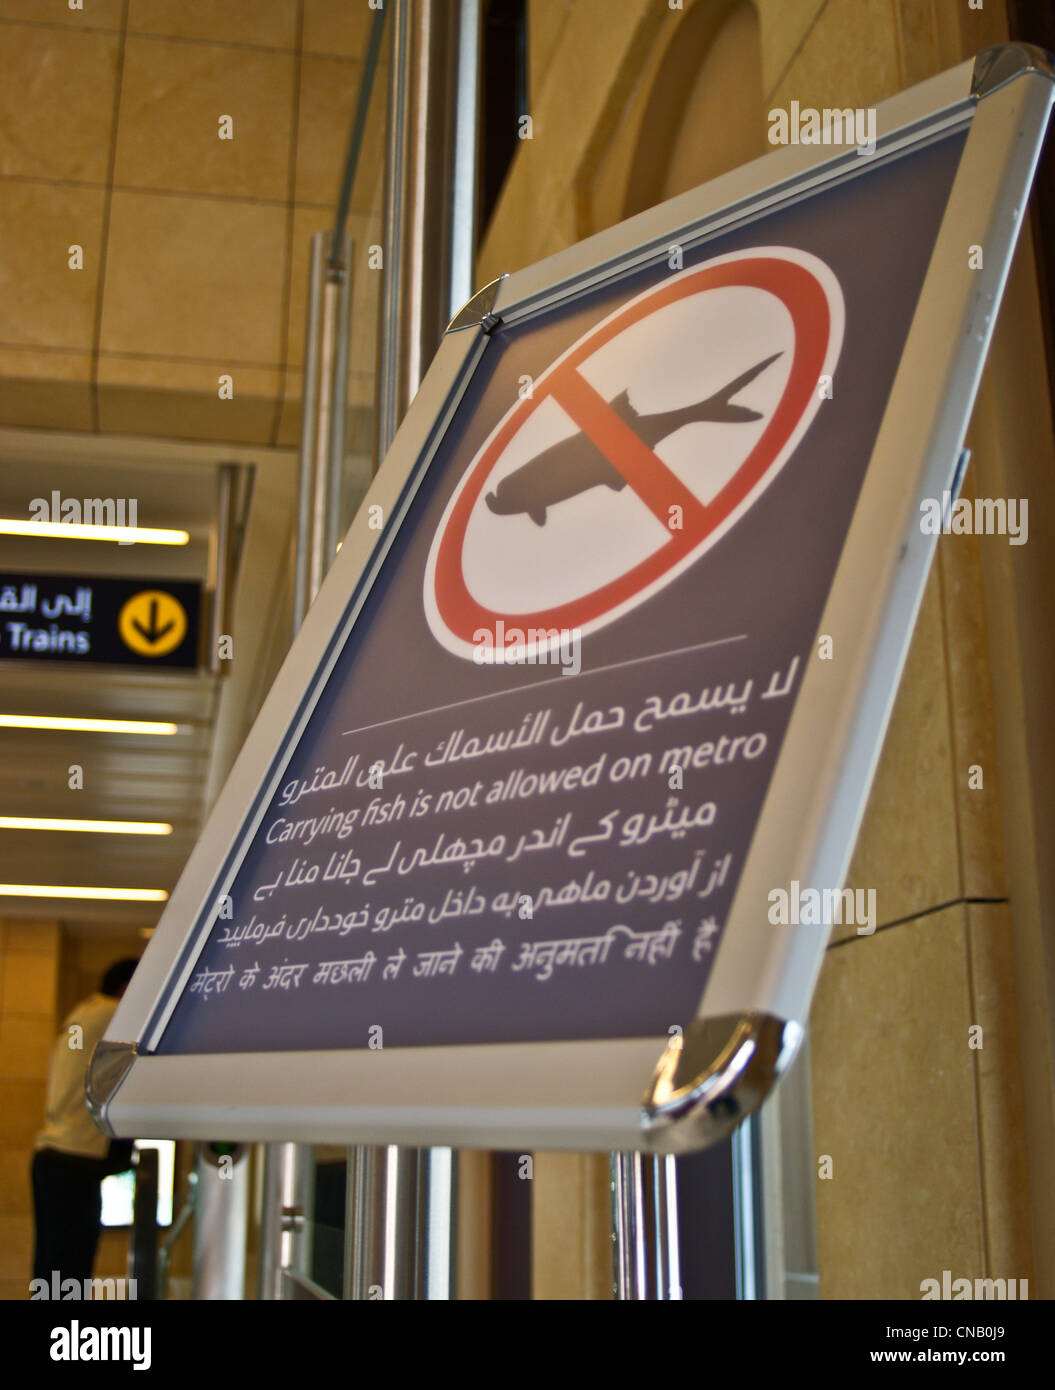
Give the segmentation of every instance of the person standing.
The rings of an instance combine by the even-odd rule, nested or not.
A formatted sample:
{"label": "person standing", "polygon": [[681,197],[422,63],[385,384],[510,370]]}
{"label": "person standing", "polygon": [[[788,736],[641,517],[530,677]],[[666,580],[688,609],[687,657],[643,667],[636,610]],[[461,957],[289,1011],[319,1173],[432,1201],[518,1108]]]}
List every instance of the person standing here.
{"label": "person standing", "polygon": [[131,1167],[132,1141],[110,1140],[95,1126],[85,1101],[86,1074],[95,1045],[103,1036],[139,961],[129,957],[111,965],[102,978],[99,990],[77,1004],[66,1020],[54,1047],[49,1071],[45,1127],[37,1135],[31,1173],[35,1220],[33,1278],[50,1281],[53,1273],[84,1282],[91,1277],[101,1226],[101,1180],[108,1175]]}

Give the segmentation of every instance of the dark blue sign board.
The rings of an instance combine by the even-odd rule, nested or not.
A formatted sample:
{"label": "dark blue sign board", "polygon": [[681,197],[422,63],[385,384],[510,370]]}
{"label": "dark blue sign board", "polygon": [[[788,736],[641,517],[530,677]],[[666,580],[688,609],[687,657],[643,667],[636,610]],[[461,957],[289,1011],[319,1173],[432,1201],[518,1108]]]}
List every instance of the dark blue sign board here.
{"label": "dark blue sign board", "polygon": [[[831,922],[875,930],[875,902],[840,890],[936,538],[920,525],[920,501],[953,488],[967,418],[1051,101],[1051,80],[1030,50],[1000,50],[881,106],[876,153],[784,150],[485,290],[457,317],[286,663],[92,1068],[96,1112],[115,1132],[540,1147],[686,1149],[723,1137],[759,1102],[795,1053]],[[967,246],[985,238],[984,270],[968,269]],[[990,214],[1014,193],[1016,216]]]}
{"label": "dark blue sign board", "polygon": [[97,664],[192,669],[198,665],[200,586],[184,581],[0,572],[0,661],[55,661],[83,665]]}

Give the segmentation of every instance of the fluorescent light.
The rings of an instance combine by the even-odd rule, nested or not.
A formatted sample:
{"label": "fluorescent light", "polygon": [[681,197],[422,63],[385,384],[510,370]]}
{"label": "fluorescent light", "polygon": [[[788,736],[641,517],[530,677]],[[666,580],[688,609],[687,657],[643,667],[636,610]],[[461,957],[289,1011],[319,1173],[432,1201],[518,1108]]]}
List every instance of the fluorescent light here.
{"label": "fluorescent light", "polygon": [[0,896],[50,898],[95,899],[141,901],[165,901],[168,897],[166,890],[102,887],[78,887],[62,885],[34,885],[0,884]]}
{"label": "fluorescent light", "polygon": [[0,816],[0,829],[17,829],[59,831],[72,831],[123,834],[169,835],[173,828],[171,824],[150,822],[20,817]]}
{"label": "fluorescent light", "polygon": [[79,732],[104,732],[158,735],[175,735],[178,731],[178,725],[174,723],[130,720],[53,717],[5,714],[0,714],[0,727],[74,731]]}
{"label": "fluorescent light", "polygon": [[30,521],[11,518],[0,518],[0,534],[39,538],[107,541],[128,544],[185,545],[190,541],[189,532],[182,530],[54,522]]}

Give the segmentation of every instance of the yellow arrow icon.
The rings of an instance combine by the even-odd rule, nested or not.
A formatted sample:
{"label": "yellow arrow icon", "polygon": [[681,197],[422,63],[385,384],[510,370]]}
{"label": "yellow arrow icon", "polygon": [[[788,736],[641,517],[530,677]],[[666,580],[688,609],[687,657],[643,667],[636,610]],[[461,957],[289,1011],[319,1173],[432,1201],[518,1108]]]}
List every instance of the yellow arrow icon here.
{"label": "yellow arrow icon", "polygon": [[134,652],[151,657],[159,657],[172,651],[183,641],[187,628],[186,612],[180,602],[166,591],[146,590],[132,596],[121,609],[118,620],[118,627],[123,642]]}

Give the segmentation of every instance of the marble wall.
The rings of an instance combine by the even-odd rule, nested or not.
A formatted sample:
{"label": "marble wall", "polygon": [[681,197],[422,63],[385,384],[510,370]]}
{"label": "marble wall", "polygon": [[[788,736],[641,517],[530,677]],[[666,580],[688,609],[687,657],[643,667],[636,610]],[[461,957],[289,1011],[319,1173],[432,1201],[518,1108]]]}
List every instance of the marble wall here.
{"label": "marble wall", "polygon": [[[297,443],[310,239],[332,225],[372,13],[367,5],[318,0],[86,0],[78,11],[61,0],[4,0],[0,20],[5,79],[0,94],[0,277],[5,307],[0,349],[0,425],[288,445]],[[367,246],[377,241],[384,125],[375,118],[365,143],[347,231],[356,241],[354,312],[374,324],[378,274],[368,269]],[[356,336],[349,378],[352,408],[372,400],[373,330]],[[233,376],[233,399],[220,399],[219,377]],[[82,247],[83,269],[70,268],[71,246]],[[232,139],[220,139],[224,116],[232,118]],[[380,72],[376,98],[383,104],[386,76]]]}
{"label": "marble wall", "polygon": [[[940,542],[848,881],[876,891],[880,926],[872,937],[836,933],[826,958],[811,1017],[815,1151],[832,1156],[831,1177],[815,1183],[822,1298],[919,1298],[921,1280],[942,1274],[1024,1279],[1041,1296],[1034,1263],[1014,940],[1004,853],[982,547],[1007,545],[1001,537],[948,536]],[[765,152],[766,112],[794,100],[817,107],[872,104],[1007,37],[1000,5],[977,11],[949,0],[687,0],[683,8],[629,0],[612,7],[597,0],[534,0],[530,8],[533,140],[522,145],[480,253],[481,281],[531,262],[654,202]],[[536,1165],[534,1229],[537,1297],[606,1297],[610,1275],[610,1239],[601,1213],[609,1178],[604,1160],[545,1154]],[[1032,275],[1028,236],[1019,253],[1016,277]],[[1018,326],[1005,325],[993,349],[998,359]],[[1027,431],[1009,435],[1005,420],[1003,448],[1020,448]],[[1032,354],[1043,354],[1036,325],[1030,325]],[[973,766],[983,768],[981,787],[969,785]]]}
{"label": "marble wall", "polygon": [[0,1151],[0,1299],[26,1299],[32,1270],[33,1227],[30,1167],[35,1137],[44,1122],[46,1086],[51,1051],[58,1028],[57,1007],[61,932],[56,922],[0,920]]}

